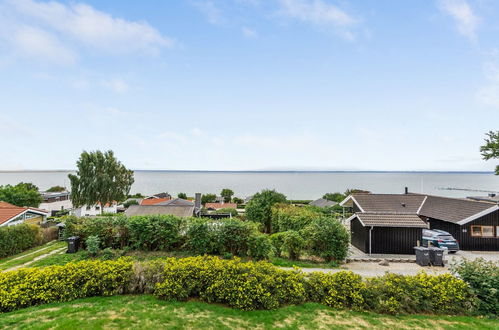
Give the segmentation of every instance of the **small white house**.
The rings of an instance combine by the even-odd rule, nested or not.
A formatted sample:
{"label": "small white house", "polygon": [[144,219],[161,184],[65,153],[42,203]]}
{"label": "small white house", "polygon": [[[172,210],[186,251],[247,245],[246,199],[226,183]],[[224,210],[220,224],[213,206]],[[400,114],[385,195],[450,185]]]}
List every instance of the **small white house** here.
{"label": "small white house", "polygon": [[[101,207],[100,203],[90,206],[86,205],[78,208],[74,208],[71,213],[78,217],[91,216],[97,216],[101,215]],[[113,213],[113,214],[117,213],[117,203],[112,203],[111,205],[107,204],[104,207],[103,213]]]}
{"label": "small white house", "polygon": [[71,210],[73,206],[70,199],[70,194],[67,190],[62,192],[40,192],[44,200],[39,206],[39,209],[46,210],[49,214],[53,215],[57,212],[67,210]]}

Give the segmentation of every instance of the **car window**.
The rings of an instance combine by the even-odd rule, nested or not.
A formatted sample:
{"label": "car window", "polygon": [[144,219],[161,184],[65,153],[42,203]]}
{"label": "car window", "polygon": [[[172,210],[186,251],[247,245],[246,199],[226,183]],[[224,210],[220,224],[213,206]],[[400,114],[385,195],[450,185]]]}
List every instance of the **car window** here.
{"label": "car window", "polygon": [[439,235],[438,238],[444,240],[454,240],[454,238],[450,235]]}

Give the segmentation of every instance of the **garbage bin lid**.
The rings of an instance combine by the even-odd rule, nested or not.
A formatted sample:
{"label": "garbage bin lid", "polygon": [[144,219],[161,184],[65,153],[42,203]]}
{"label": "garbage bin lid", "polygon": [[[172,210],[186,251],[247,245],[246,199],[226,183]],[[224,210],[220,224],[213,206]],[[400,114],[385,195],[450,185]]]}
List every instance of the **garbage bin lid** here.
{"label": "garbage bin lid", "polygon": [[429,250],[428,249],[427,247],[419,246],[415,246],[414,249],[417,250],[423,250],[421,251],[425,250]]}

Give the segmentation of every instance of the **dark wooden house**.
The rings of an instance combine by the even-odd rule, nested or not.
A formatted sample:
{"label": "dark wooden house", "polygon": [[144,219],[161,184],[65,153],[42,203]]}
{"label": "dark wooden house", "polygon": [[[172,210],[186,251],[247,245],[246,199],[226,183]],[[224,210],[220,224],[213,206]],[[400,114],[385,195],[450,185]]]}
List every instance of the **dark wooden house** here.
{"label": "dark wooden house", "polygon": [[413,248],[422,237],[422,229],[426,228],[446,230],[459,241],[461,250],[499,251],[499,205],[495,203],[475,201],[467,199],[451,198],[436,196],[407,193],[405,194],[355,194],[347,197],[340,205],[351,208],[354,214],[348,219],[350,223],[352,244],[366,253],[414,254]]}

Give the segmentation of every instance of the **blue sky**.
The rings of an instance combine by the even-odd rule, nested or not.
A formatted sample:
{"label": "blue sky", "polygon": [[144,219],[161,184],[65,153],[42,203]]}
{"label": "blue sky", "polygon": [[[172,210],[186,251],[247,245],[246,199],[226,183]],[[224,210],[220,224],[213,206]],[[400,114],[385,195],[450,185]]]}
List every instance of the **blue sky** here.
{"label": "blue sky", "polygon": [[134,169],[239,170],[277,169],[338,170],[493,170],[495,163],[482,161],[478,150],[486,131],[499,128],[499,3],[492,0],[439,0],[417,1],[365,0],[361,1],[305,0],[64,1],[0,0],[0,170],[73,168],[81,150],[112,149],[127,166]]}

